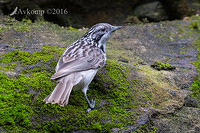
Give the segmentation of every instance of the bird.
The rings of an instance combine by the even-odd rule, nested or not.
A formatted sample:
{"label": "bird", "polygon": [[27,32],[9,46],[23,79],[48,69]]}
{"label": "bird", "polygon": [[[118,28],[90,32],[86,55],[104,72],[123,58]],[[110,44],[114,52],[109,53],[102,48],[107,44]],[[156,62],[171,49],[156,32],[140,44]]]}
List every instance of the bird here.
{"label": "bird", "polygon": [[89,100],[87,96],[88,87],[91,82],[99,69],[100,69],[105,65],[106,61],[106,44],[113,32],[119,29],[123,28],[123,26],[112,26],[111,24],[105,23],[100,23],[93,25],[82,37],[67,47],[59,59],[55,69],[55,73],[52,75],[51,79],[57,80],[57,84],[53,91],[43,100],[44,102],[53,104],[57,104],[63,107],[64,106],[68,104],[71,91],[74,90],[81,90],[89,106],[89,107],[86,111],[88,112],[95,107],[95,102],[93,99]]}

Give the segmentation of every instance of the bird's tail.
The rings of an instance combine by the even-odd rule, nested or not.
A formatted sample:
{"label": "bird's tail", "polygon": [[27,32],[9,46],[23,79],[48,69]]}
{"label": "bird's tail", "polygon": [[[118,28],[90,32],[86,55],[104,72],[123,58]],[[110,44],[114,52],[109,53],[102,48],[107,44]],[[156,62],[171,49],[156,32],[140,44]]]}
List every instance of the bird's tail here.
{"label": "bird's tail", "polygon": [[60,78],[57,85],[56,86],[52,93],[47,96],[43,101],[47,103],[45,104],[49,103],[54,104],[56,103],[60,105],[61,106],[67,105],[68,103],[69,98],[71,91],[73,87],[73,85],[72,81],[73,75],[72,74],[65,77]]}

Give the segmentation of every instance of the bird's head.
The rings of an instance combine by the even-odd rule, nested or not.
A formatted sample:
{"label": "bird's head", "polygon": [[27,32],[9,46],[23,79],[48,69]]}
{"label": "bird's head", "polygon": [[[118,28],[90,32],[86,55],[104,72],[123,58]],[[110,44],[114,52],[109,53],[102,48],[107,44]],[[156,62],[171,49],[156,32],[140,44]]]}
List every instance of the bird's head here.
{"label": "bird's head", "polygon": [[97,47],[101,47],[101,45],[105,45],[109,38],[111,37],[112,33],[118,29],[124,28],[121,26],[113,26],[107,23],[100,23],[98,24],[97,24],[93,26],[89,29],[85,35],[85,37],[87,37],[93,40],[97,45]]}

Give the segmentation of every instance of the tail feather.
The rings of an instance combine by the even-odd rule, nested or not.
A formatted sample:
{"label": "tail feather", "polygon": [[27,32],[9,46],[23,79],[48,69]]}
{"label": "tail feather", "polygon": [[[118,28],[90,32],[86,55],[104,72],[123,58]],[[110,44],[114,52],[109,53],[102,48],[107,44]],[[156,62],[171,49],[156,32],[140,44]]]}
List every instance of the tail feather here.
{"label": "tail feather", "polygon": [[60,105],[63,106],[68,104],[69,98],[73,85],[71,81],[72,80],[68,80],[66,84],[68,85],[66,87],[60,98],[60,103],[61,101]]}
{"label": "tail feather", "polygon": [[54,104],[56,103],[60,105],[61,106],[67,105],[68,103],[69,98],[71,91],[73,87],[73,84],[71,79],[72,77],[72,75],[67,75],[69,76],[64,77],[61,79],[59,79],[59,83],[56,86],[52,93],[46,97],[43,101],[47,103],[51,103]]}

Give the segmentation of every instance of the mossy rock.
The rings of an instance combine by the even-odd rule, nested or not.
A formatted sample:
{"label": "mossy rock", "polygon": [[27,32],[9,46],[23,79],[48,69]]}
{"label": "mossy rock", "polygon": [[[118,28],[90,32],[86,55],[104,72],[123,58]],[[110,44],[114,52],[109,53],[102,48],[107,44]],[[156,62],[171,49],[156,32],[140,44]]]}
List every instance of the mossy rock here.
{"label": "mossy rock", "polygon": [[[193,27],[191,21],[197,20],[166,22],[132,26],[120,31],[116,31],[110,40],[107,44],[107,64],[98,72],[90,86],[88,93],[88,98],[93,98],[96,102],[95,109],[91,111],[87,114],[85,111],[88,107],[87,102],[85,101],[81,91],[72,91],[68,105],[62,108],[58,105],[44,104],[43,99],[55,88],[56,82],[49,79],[54,72],[57,61],[67,46],[82,36],[87,30],[77,30],[59,27],[59,26],[45,22],[28,23],[28,22],[19,22],[6,16],[6,18],[1,18],[2,24],[0,28],[0,63],[0,81],[2,85],[0,88],[0,118],[0,128],[2,131],[13,132],[77,132],[85,131],[92,132],[110,132],[115,130],[121,132],[130,131],[141,132],[154,132],[163,128],[153,120],[159,121],[166,118],[173,119],[167,115],[177,112],[184,104],[184,100],[189,94],[190,85],[192,85],[193,95],[198,98],[199,77],[199,38],[195,41],[194,37],[199,37],[199,30]],[[172,71],[158,71],[150,66],[158,60],[161,66],[168,67],[167,63],[177,67]],[[120,59],[127,59],[126,63]],[[176,129],[181,128],[179,124]]]}
{"label": "mossy rock", "polygon": [[[128,67],[124,66],[123,64],[108,60],[104,68],[99,72],[90,86],[90,89],[88,93],[89,97],[94,97],[96,104],[96,108],[87,114],[85,111],[88,107],[87,103],[80,91],[72,91],[68,105],[62,108],[58,105],[44,104],[43,99],[54,89],[55,83],[49,79],[53,72],[50,68],[56,66],[56,61],[61,53],[65,49],[53,46],[43,46],[42,51],[33,52],[17,50],[3,54],[0,57],[1,69],[5,71],[10,71],[10,68],[6,64],[14,64],[11,70],[21,69],[20,73],[11,78],[7,77],[5,73],[1,72],[1,76],[0,80],[2,85],[1,88],[1,120],[0,124],[5,130],[22,131],[28,131],[47,132],[57,132],[83,130],[89,130],[102,131],[106,132],[115,127],[122,128],[130,124],[134,124],[134,120],[139,113],[136,106],[145,106],[144,103],[136,100],[139,95],[133,81],[127,79],[128,71]],[[40,64],[39,68],[33,68],[33,66],[37,66],[37,64]],[[144,101],[147,98],[140,98]]]}
{"label": "mossy rock", "polygon": [[150,66],[154,68],[155,68],[155,69],[160,71],[161,70],[173,70],[177,68],[167,63],[166,64],[156,61],[158,62],[153,62],[155,63]]}

